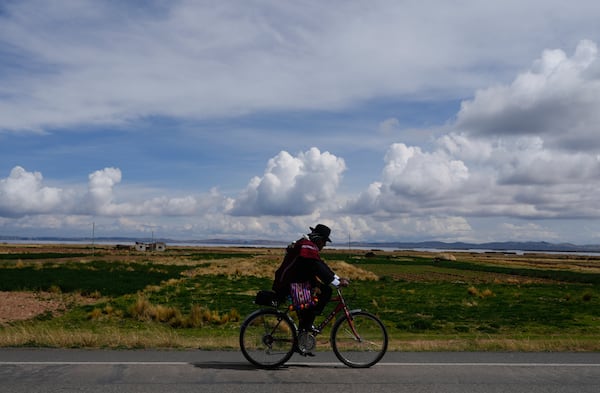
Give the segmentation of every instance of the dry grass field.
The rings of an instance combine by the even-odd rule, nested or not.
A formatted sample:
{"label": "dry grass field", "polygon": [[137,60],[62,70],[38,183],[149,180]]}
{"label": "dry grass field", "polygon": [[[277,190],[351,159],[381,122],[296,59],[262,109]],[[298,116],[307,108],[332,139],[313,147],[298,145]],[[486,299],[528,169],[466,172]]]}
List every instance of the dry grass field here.
{"label": "dry grass field", "polygon": [[[237,348],[237,333],[241,318],[254,307],[251,302],[254,292],[269,283],[285,252],[282,248],[186,247],[168,247],[165,252],[138,252],[109,245],[0,244],[0,282],[5,271],[23,280],[21,286],[27,287],[27,276],[45,277],[42,272],[78,267],[92,273],[71,280],[93,280],[95,270],[100,280],[113,280],[127,286],[140,279],[140,287],[106,289],[99,283],[88,283],[88,288],[80,289],[55,277],[52,285],[36,284],[37,288],[22,288],[3,281],[0,287],[0,346],[42,345],[47,346],[139,348],[143,347],[208,348]],[[439,253],[408,251],[325,250],[323,256],[338,274],[350,278],[356,288],[368,297],[361,306],[378,312],[389,326],[392,350],[473,350],[578,351],[600,350],[600,314],[597,307],[600,295],[596,281],[600,275],[600,258],[592,256],[532,253],[522,255],[498,253],[449,252]],[[494,307],[501,314],[505,307],[531,314],[517,319],[508,313],[494,317]],[[565,322],[547,315],[565,311]],[[554,309],[542,310],[545,305],[554,302]],[[145,275],[158,277],[145,283]],[[146,273],[134,277],[143,268]]]}
{"label": "dry grass field", "polygon": [[[16,266],[24,266],[28,264],[62,263],[72,261],[84,264],[93,260],[120,263],[143,262],[150,261],[154,264],[177,265],[191,266],[189,270],[185,271],[183,275],[189,277],[200,275],[222,275],[233,276],[242,275],[268,278],[272,277],[284,253],[283,249],[273,248],[198,247],[179,247],[174,251],[166,253],[153,252],[152,253],[118,249],[114,246],[96,245],[93,249],[89,246],[58,244],[0,244],[0,255],[17,254],[64,254],[84,254],[73,257],[69,256],[58,258],[37,258],[30,261],[21,259],[16,261]],[[102,301],[99,297],[66,294],[56,291],[0,291],[0,326],[9,322],[30,319],[38,315],[50,313],[57,315],[65,312],[69,309],[81,305],[87,305]],[[339,261],[330,264],[339,274],[352,279],[377,279],[375,274]],[[214,260],[207,264],[189,258],[188,254],[200,248],[205,253],[218,252],[239,253],[243,255],[238,258],[230,258],[223,260]],[[246,256],[250,251],[254,255],[250,258]]]}

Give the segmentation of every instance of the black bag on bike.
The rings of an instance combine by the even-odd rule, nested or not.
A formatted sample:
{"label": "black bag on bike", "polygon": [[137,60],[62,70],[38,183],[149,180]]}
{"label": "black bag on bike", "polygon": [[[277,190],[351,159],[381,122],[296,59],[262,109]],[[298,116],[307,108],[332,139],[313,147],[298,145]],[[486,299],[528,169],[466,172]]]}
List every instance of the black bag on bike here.
{"label": "black bag on bike", "polygon": [[266,306],[277,307],[278,303],[277,295],[274,291],[266,290],[262,290],[258,292],[257,293],[254,302],[255,304],[260,305]]}

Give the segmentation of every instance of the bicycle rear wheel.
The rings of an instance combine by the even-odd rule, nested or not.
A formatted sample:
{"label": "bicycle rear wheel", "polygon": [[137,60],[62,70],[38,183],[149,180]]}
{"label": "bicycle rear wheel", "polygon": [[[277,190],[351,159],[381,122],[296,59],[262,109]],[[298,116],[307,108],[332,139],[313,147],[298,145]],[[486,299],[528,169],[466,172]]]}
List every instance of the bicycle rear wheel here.
{"label": "bicycle rear wheel", "polygon": [[255,312],[248,316],[242,324],[240,331],[240,348],[245,358],[251,363],[262,368],[275,368],[281,366],[290,359],[294,351],[296,337],[295,328],[292,322],[286,314],[276,310],[263,309]]}
{"label": "bicycle rear wheel", "polygon": [[335,354],[340,361],[350,367],[359,368],[365,368],[370,367],[380,361],[387,350],[388,340],[387,332],[382,322],[374,315],[364,311],[350,311],[351,318],[344,317],[337,320],[332,329],[331,336],[331,342],[332,348]]}

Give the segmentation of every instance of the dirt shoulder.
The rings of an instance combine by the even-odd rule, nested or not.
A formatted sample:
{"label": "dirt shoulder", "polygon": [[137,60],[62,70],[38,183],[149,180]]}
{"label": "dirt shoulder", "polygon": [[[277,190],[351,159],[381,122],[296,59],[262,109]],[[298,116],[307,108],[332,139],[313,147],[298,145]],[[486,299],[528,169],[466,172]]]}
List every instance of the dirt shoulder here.
{"label": "dirt shoulder", "polygon": [[5,324],[8,322],[18,321],[32,318],[38,315],[49,312],[53,314],[59,313],[65,311],[67,306],[64,300],[60,295],[44,292],[0,292],[0,324]]}

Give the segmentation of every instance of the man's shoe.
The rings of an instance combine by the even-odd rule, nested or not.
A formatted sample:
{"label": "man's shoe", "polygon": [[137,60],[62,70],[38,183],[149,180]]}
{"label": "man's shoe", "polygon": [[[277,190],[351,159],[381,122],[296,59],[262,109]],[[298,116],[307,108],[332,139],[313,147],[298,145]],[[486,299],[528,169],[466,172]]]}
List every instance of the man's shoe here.
{"label": "man's shoe", "polygon": [[297,352],[303,356],[312,356],[310,357],[316,356],[311,352],[316,346],[316,340],[313,334],[304,330],[298,334]]}
{"label": "man's shoe", "polygon": [[308,357],[314,357],[317,356],[313,353],[309,351],[306,351],[298,349],[297,351],[301,356]]}

